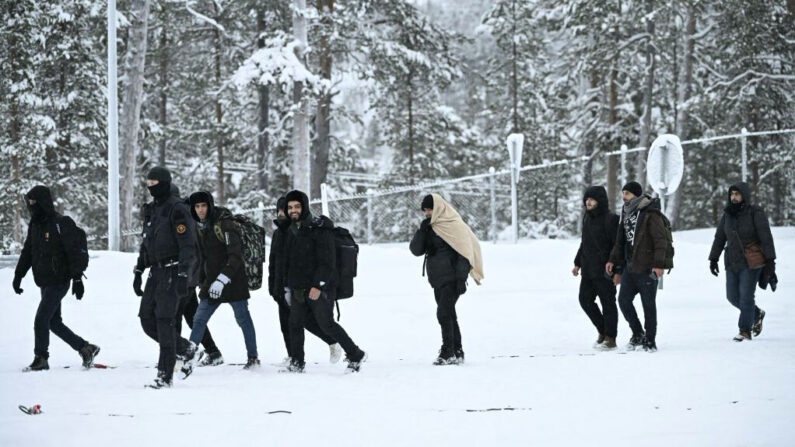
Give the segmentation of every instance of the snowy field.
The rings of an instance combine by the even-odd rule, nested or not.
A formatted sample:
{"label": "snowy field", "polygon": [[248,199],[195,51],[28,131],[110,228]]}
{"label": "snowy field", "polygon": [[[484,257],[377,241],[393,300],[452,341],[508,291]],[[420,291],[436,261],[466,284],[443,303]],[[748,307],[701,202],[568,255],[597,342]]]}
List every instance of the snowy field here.
{"label": "snowy field", "polygon": [[[64,320],[75,332],[103,348],[97,361],[119,367],[112,370],[81,370],[79,356],[55,336],[51,336],[50,372],[21,373],[33,357],[33,319],[39,298],[31,273],[23,280],[24,296],[11,291],[12,269],[0,269],[0,353],[0,446],[107,445],[302,445],[379,446],[383,445],[694,446],[795,446],[795,273],[795,228],[774,228],[780,283],[777,293],[758,290],[757,303],[768,312],[762,336],[751,342],[735,343],[737,311],[726,302],[722,261],[720,279],[710,276],[707,259],[713,230],[675,233],[676,267],[658,295],[659,326],[657,354],[624,351],[630,332],[622,316],[619,322],[619,350],[605,353],[592,350],[596,332],[577,304],[578,279],[570,274],[578,240],[527,240],[516,246],[483,244],[486,283],[462,296],[458,308],[467,360],[466,366],[431,367],[441,341],[431,289],[421,274],[422,259],[411,256],[407,244],[362,246],[356,298],[342,302],[342,324],[370,357],[359,375],[344,375],[344,363],[328,364],[328,347],[308,334],[306,375],[279,374],[275,364],[285,356],[275,304],[262,290],[250,300],[263,367],[253,373],[230,365],[199,369],[185,382],[176,373],[172,390],[143,389],[154,377],[158,346],[143,334],[137,316],[139,299],[131,291],[133,254],[95,252],[87,272],[86,295],[80,303],[70,295],[63,301]],[[227,363],[245,362],[243,338],[227,305],[215,314],[209,325]],[[18,410],[17,405],[41,403],[44,414],[29,417]]]}

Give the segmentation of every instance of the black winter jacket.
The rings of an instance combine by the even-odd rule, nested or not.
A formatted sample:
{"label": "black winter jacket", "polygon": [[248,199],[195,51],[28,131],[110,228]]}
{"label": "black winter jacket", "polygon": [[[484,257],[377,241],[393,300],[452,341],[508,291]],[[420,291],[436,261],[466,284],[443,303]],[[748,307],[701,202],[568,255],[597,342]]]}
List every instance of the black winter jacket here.
{"label": "black winter jacket", "polygon": [[753,204],[751,190],[746,183],[741,182],[733,185],[730,189],[736,189],[740,191],[744,200],[740,210],[736,214],[732,213],[731,201],[729,197],[726,207],[717,227],[709,258],[709,260],[717,262],[725,248],[724,268],[736,271],[748,267],[743,248],[750,243],[755,242],[760,244],[764,256],[767,261],[775,260],[776,256],[772,234],[766,214],[761,208]]}
{"label": "black winter jacket", "polygon": [[195,224],[188,206],[178,195],[173,194],[167,197],[153,201],[144,206],[144,220],[142,234],[142,240],[137,267],[150,267],[163,262],[174,260],[179,261],[178,270],[181,275],[188,275],[189,284],[196,284],[197,280],[195,276],[198,259]]}
{"label": "black winter jacket", "polygon": [[433,230],[429,223],[426,227],[421,226],[415,233],[410,243],[410,250],[416,257],[425,255],[424,272],[427,272],[428,280],[432,288],[437,289],[453,282],[462,287],[457,288],[463,293],[470,268],[470,262],[458,253],[438,235]]}
{"label": "black winter jacket", "polygon": [[275,228],[271,237],[271,242],[268,267],[269,269],[268,278],[269,294],[278,302],[284,298],[284,293],[285,282],[284,278],[285,266],[285,247],[287,236],[287,232],[290,225],[289,219],[281,222],[277,220],[273,220]]}
{"label": "black winter jacket", "polygon": [[601,186],[593,186],[586,189],[583,200],[590,198],[597,200],[597,208],[592,211],[586,211],[583,218],[581,243],[574,260],[574,265],[581,268],[582,277],[588,279],[601,278],[604,274],[605,265],[608,261],[610,253],[615,241],[619,223],[619,216],[609,210],[609,202],[605,188]]}
{"label": "black winter jacket", "polygon": [[35,282],[37,286],[42,287],[60,285],[81,277],[83,272],[75,269],[77,263],[71,260],[79,250],[77,226],[71,218],[58,214],[55,210],[49,189],[42,186],[36,186],[27,194],[25,198],[36,200],[43,214],[31,220],[22,251],[15,270],[15,276],[24,277],[32,267]]}
{"label": "black winter jacket", "polygon": [[287,195],[289,201],[291,195],[298,195],[302,208],[302,213],[298,221],[293,223],[287,228],[285,244],[285,263],[284,278],[286,287],[302,290],[314,287],[323,290],[333,290],[336,285],[336,253],[333,233],[334,223],[325,216],[316,217],[311,214],[307,196],[295,190]]}

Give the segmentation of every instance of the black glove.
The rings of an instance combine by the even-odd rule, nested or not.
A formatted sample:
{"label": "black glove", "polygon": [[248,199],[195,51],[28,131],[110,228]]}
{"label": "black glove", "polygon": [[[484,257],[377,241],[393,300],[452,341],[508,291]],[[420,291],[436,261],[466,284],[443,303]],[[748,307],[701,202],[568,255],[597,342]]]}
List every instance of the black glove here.
{"label": "black glove", "polygon": [[13,281],[12,286],[16,294],[21,294],[25,291],[21,288],[21,283],[22,277],[17,275],[15,275]]}
{"label": "black glove", "polygon": [[428,231],[431,227],[431,218],[427,218],[423,220],[420,225],[420,230],[424,231]]}
{"label": "black glove", "polygon": [[143,290],[141,289],[142,283],[142,272],[140,272],[136,271],[134,276],[133,287],[135,294],[140,297],[143,296]]}
{"label": "black glove", "polygon": [[186,273],[179,273],[176,280],[176,292],[179,297],[184,297],[188,295],[188,279]]}
{"label": "black glove", "polygon": [[772,260],[767,262],[763,268],[762,272],[760,276],[759,284],[762,289],[766,289],[769,284],[771,291],[775,292],[777,288],[778,279],[775,270],[775,261]]}
{"label": "black glove", "polygon": [[715,260],[710,260],[710,271],[712,274],[713,275],[717,277],[719,273],[719,271],[718,262]]}
{"label": "black glove", "polygon": [[72,294],[75,295],[75,296],[77,300],[81,300],[84,294],[84,286],[81,279],[74,279],[72,283]]}

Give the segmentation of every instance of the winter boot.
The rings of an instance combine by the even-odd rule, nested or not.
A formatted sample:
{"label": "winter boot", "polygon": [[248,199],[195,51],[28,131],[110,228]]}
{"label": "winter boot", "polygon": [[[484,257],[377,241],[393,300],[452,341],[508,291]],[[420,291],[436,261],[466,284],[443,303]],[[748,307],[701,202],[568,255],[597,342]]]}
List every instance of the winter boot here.
{"label": "winter boot", "polygon": [[197,345],[191,341],[186,350],[184,356],[183,365],[182,363],[181,371],[183,374],[182,380],[186,379],[187,377],[191,375],[196,365],[197,354]]}
{"label": "winter boot", "polygon": [[643,347],[644,351],[652,353],[657,351],[656,341],[652,340],[645,339],[643,345]]}
{"label": "winter boot", "polygon": [[462,348],[457,348],[454,353],[456,360],[456,364],[464,364],[465,362],[465,354]]}
{"label": "winter boot", "polygon": [[260,366],[260,362],[258,358],[259,357],[253,357],[249,356],[246,365],[242,368],[248,370],[252,369],[257,368]]}
{"label": "winter boot", "polygon": [[738,342],[747,341],[751,341],[752,339],[751,333],[748,331],[740,331],[738,335],[733,338],[734,341]]}
{"label": "winter boot", "polygon": [[167,378],[167,375],[165,371],[159,371],[156,378],[153,383],[145,385],[146,387],[154,389],[168,388],[172,388],[172,380]]}
{"label": "winter boot", "polygon": [[752,332],[754,337],[758,337],[760,335],[763,328],[763,320],[765,317],[765,311],[761,309],[758,309],[757,317],[754,323],[752,328]]}
{"label": "winter boot", "polygon": [[339,362],[342,356],[343,351],[339,343],[335,343],[330,345],[329,346],[330,354],[329,363],[335,364]]}
{"label": "winter boot", "polygon": [[366,361],[368,356],[366,352],[362,351],[359,361],[353,361],[346,357],[346,361],[349,363],[346,369],[346,373],[358,373],[360,370],[361,364]]}
{"label": "winter boot", "polygon": [[615,349],[616,349],[617,345],[616,342],[616,338],[611,336],[606,336],[605,335],[604,340],[601,344],[597,345],[597,349],[603,351],[609,351]]}
{"label": "winter boot", "polygon": [[36,355],[32,363],[22,371],[25,372],[48,370],[49,368],[48,362],[47,358]]}
{"label": "winter boot", "polygon": [[199,357],[198,364],[197,366],[201,367],[210,366],[215,366],[223,364],[224,362],[222,355],[219,351],[209,353],[203,350]]}
{"label": "winter boot", "polygon": [[450,365],[455,364],[456,360],[455,354],[443,346],[439,351],[438,357],[434,360],[433,365],[437,366]]}
{"label": "winter boot", "polygon": [[97,346],[89,343],[78,351],[82,359],[82,364],[83,368],[88,369],[93,365],[94,358],[99,354],[100,348]]}
{"label": "winter boot", "polygon": [[305,362],[299,361],[294,359],[290,359],[289,363],[285,368],[280,370],[279,372],[286,373],[304,373],[305,367]]}
{"label": "winter boot", "polygon": [[605,335],[602,333],[600,333],[595,343],[594,344],[594,348],[598,348],[604,343],[605,339]]}
{"label": "winter boot", "polygon": [[639,334],[635,334],[631,337],[627,346],[627,350],[631,350],[633,351],[643,346],[643,345],[646,340],[644,332]]}

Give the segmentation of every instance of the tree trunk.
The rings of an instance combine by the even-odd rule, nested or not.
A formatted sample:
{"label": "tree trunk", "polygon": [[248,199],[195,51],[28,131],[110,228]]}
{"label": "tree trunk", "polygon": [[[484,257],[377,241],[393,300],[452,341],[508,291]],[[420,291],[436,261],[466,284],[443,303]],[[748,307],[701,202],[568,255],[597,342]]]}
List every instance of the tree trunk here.
{"label": "tree trunk", "polygon": [[[655,49],[653,41],[655,29],[653,20],[648,19],[646,25],[646,31],[649,36],[647,39],[645,52],[646,60],[646,76],[643,94],[643,114],[641,118],[640,139],[639,146],[646,148],[638,153],[636,181],[640,183],[645,189],[647,181],[646,176],[646,159],[650,143],[650,139],[653,99],[654,76],[655,66]],[[654,0],[645,0],[645,11],[647,16],[652,14],[654,7]]]}
{"label": "tree trunk", "polygon": [[[216,203],[222,206],[225,204],[225,188],[224,165],[224,143],[223,120],[223,114],[220,97],[220,93],[216,93],[215,96],[216,136],[217,161],[218,165],[217,172],[217,184]],[[221,54],[222,50],[220,30],[214,26],[214,60],[215,82],[216,86],[220,88],[222,82],[221,75]],[[215,21],[219,22],[219,10],[217,2],[213,2],[215,13]]]}
{"label": "tree trunk", "polygon": [[[293,188],[304,191],[311,196],[308,147],[309,141],[309,128],[308,124],[309,110],[309,103],[304,91],[304,83],[297,80],[294,84],[293,98],[296,109],[294,114],[292,171],[293,177]],[[305,64],[305,51],[307,47],[307,37],[306,20],[304,13],[306,6],[306,0],[294,0],[293,24],[294,38],[299,42],[295,50],[297,58]]]}
{"label": "tree trunk", "polygon": [[[318,101],[315,123],[316,127],[315,145],[312,174],[312,196],[320,197],[320,185],[326,181],[328,169],[330,146],[330,110],[332,95],[329,81],[329,88],[323,90]],[[334,0],[317,0],[317,7],[321,17],[321,27],[319,59],[319,68],[322,79],[331,80],[332,57],[329,38],[333,33],[333,22],[332,17],[334,5]]]}
{"label": "tree trunk", "polygon": [[[257,184],[261,194],[266,195],[267,193],[268,181],[270,173],[270,160],[268,144],[269,144],[267,131],[269,120],[269,85],[258,85],[258,139],[257,162]],[[258,48],[265,48],[265,41],[262,35],[265,31],[264,14],[264,8],[260,6],[257,10]]]}
{"label": "tree trunk", "polygon": [[169,2],[162,2],[161,32],[159,46],[159,82],[160,93],[159,114],[159,126],[162,133],[158,155],[158,165],[165,166],[166,162],[167,143],[168,139],[167,128],[167,101],[169,57],[168,48],[168,37],[167,32],[169,24],[167,7]]}
{"label": "tree trunk", "polygon": [[[609,77],[608,96],[609,109],[608,112],[608,124],[611,129],[611,135],[617,122],[617,92],[618,88],[617,79],[618,69],[617,71],[618,55],[616,55],[611,68]],[[607,157],[607,192],[611,209],[616,209],[616,204],[619,203],[618,199],[617,174],[618,156],[614,155]],[[609,141],[614,142],[613,147],[617,147],[620,142],[613,138]]]}
{"label": "tree trunk", "polygon": [[[131,23],[128,33],[127,52],[125,57],[128,69],[125,76],[126,82],[124,86],[122,111],[120,123],[121,163],[121,222],[122,231],[133,229],[138,223],[134,217],[138,215],[134,197],[137,173],[137,159],[139,151],[138,142],[138,135],[140,124],[140,115],[143,96],[144,70],[147,45],[147,31],[149,7],[149,0],[131,0],[131,7],[129,16]],[[122,250],[128,251],[135,248],[130,238],[122,238]]]}
{"label": "tree trunk", "polygon": [[412,72],[410,68],[408,76],[408,105],[408,115],[409,159],[409,184],[414,184],[414,131],[412,85]]}
{"label": "tree trunk", "polygon": [[[691,1],[687,7],[687,20],[685,34],[685,44],[680,76],[681,82],[678,86],[678,104],[682,107],[678,110],[676,134],[683,140],[688,139],[689,129],[689,120],[688,101],[691,97],[692,91],[694,48],[694,41],[693,37],[696,31],[696,10]],[[677,223],[679,218],[685,177],[683,176],[682,183],[672,197],[668,202],[666,213],[670,220],[672,226],[678,229]],[[689,169],[685,168],[685,175]]]}
{"label": "tree trunk", "polygon": [[[584,188],[591,187],[593,180],[593,161],[591,158],[583,164],[583,178]],[[597,137],[593,135],[586,135],[584,145],[584,155],[590,157],[592,156]],[[598,73],[596,69],[592,69],[589,75],[589,90],[592,91],[598,87],[599,79]],[[591,118],[595,120],[599,119],[597,112],[593,112]],[[592,103],[600,100],[596,97],[590,101]]]}
{"label": "tree trunk", "polygon": [[516,0],[512,0],[512,18],[513,22],[512,27],[512,89],[513,111],[512,118],[513,120],[512,133],[515,133],[519,131],[518,115],[518,85],[517,62],[516,33],[516,15],[515,8]]}

